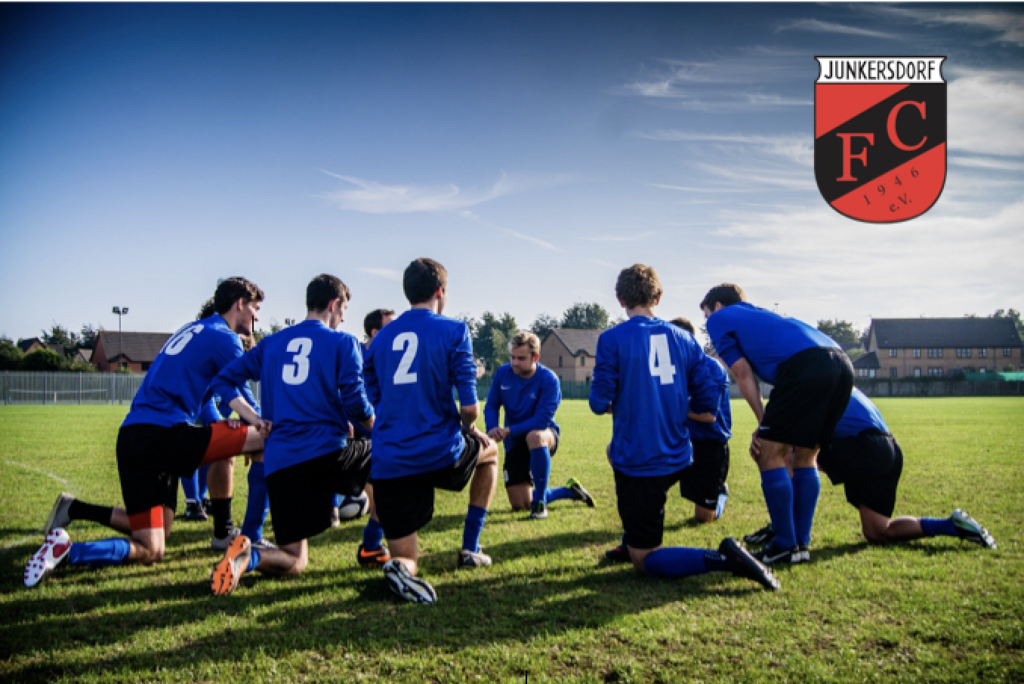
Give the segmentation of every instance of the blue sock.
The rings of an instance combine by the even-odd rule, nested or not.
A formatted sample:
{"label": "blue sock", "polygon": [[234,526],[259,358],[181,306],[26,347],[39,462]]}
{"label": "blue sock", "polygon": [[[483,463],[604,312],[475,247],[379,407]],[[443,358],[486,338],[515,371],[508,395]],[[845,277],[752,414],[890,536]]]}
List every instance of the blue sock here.
{"label": "blue sock", "polygon": [[479,541],[485,521],[487,513],[487,509],[471,505],[469,505],[465,520],[462,549],[477,552],[479,551]]}
{"label": "blue sock", "polygon": [[797,544],[809,547],[816,506],[821,488],[820,477],[816,467],[794,468],[792,480],[793,494],[793,510],[794,526]]}
{"label": "blue sock", "polygon": [[193,501],[197,502],[201,501],[199,490],[199,473],[197,469],[190,477],[181,477],[180,481],[184,496],[187,501]]}
{"label": "blue sock", "polygon": [[920,524],[925,535],[929,537],[942,536],[949,536],[954,537],[958,536],[955,526],[949,518],[920,518]]}
{"label": "blue sock", "polygon": [[340,494],[335,494],[334,497],[333,505],[335,508],[339,508],[344,500],[344,496]]}
{"label": "blue sock", "polygon": [[210,465],[206,465],[198,469],[198,494],[201,500],[209,498],[209,494],[207,484],[207,476]]}
{"label": "blue sock", "polygon": [[259,564],[261,556],[259,549],[255,548],[252,548],[249,563],[246,569],[247,572],[255,571]]}
{"label": "blue sock", "polygon": [[383,530],[379,522],[370,517],[363,531],[363,546],[366,551],[374,551],[380,549],[384,536]]}
{"label": "blue sock", "polygon": [[550,476],[551,457],[547,445],[536,449],[530,450],[530,456],[531,472],[534,482],[533,503],[541,502],[547,503],[546,498]]}
{"label": "blue sock", "polygon": [[772,544],[777,548],[788,549],[797,546],[794,522],[793,507],[794,498],[793,487],[789,474],[786,467],[761,472],[762,488],[766,504],[776,536]]}
{"label": "blue sock", "polygon": [[721,571],[730,571],[729,563],[727,557],[714,550],[709,549],[704,552],[704,560],[706,569],[710,572]]}
{"label": "blue sock", "polygon": [[644,561],[644,573],[650,576],[668,578],[677,578],[703,574],[708,572],[705,562],[705,550],[681,547],[662,547],[649,554]]}
{"label": "blue sock", "polygon": [[249,488],[245,516],[241,530],[242,534],[254,542],[263,538],[263,527],[266,519],[269,502],[265,477],[264,462],[253,462],[250,466],[248,477]]}
{"label": "blue sock", "polygon": [[67,560],[70,565],[85,565],[96,568],[118,565],[124,563],[130,554],[130,541],[125,538],[112,538],[94,542],[72,543]]}
{"label": "blue sock", "polygon": [[546,493],[545,499],[547,503],[551,503],[555,501],[566,499],[570,499],[573,497],[572,490],[565,487],[561,487],[553,489],[548,489]]}

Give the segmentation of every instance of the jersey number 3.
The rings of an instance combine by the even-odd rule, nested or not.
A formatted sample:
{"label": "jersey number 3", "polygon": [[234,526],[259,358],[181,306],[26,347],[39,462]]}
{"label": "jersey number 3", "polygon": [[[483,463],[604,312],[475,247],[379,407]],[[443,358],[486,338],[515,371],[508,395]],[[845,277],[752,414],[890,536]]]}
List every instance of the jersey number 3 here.
{"label": "jersey number 3", "polygon": [[416,333],[408,332],[397,335],[393,342],[392,351],[405,351],[393,378],[393,384],[398,385],[417,383],[418,378],[417,373],[409,372],[416,355],[418,348],[418,338]]}
{"label": "jersey number 3", "polygon": [[313,346],[311,338],[295,338],[286,346],[286,351],[295,354],[291,363],[283,363],[282,378],[285,383],[292,385],[300,385],[307,380],[309,373],[309,356]]}
{"label": "jersey number 3", "polygon": [[676,373],[676,369],[672,362],[671,356],[668,344],[667,335],[663,334],[651,335],[650,341],[649,368],[652,377],[659,377],[661,385],[672,384]]}

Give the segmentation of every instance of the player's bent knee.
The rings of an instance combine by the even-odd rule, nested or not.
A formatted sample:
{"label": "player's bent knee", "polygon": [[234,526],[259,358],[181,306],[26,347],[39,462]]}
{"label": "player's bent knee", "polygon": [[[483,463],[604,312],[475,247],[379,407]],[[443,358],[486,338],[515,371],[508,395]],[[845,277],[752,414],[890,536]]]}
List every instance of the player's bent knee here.
{"label": "player's bent knee", "polygon": [[697,522],[702,523],[709,523],[715,521],[717,518],[717,513],[713,510],[708,509],[701,507],[696,507],[694,517]]}
{"label": "player's bent knee", "polygon": [[540,448],[544,446],[545,442],[542,431],[532,431],[527,434],[527,442],[528,448],[532,450]]}

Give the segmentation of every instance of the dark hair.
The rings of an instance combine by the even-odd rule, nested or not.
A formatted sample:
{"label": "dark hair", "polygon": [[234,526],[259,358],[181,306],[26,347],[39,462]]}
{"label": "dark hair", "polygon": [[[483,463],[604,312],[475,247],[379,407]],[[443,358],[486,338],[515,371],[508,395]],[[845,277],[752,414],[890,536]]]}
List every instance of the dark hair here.
{"label": "dark hair", "polygon": [[724,283],[711,288],[699,306],[702,310],[706,308],[713,312],[715,308],[716,304],[720,303],[725,306],[747,301],[744,291],[737,285],[729,283]]}
{"label": "dark hair", "polygon": [[687,318],[683,317],[678,317],[669,322],[670,323],[688,332],[695,337],[695,329],[693,325]]}
{"label": "dark hair", "polygon": [[247,304],[253,301],[260,302],[264,301],[264,292],[253,283],[242,277],[232,277],[220,281],[214,294],[214,305],[216,313],[221,314],[227,313],[238,300],[242,299]]}
{"label": "dark hair", "polygon": [[211,297],[203,304],[196,319],[199,320],[203,320],[213,315],[215,312],[214,298]]}
{"label": "dark hair", "polygon": [[388,309],[376,309],[367,314],[364,319],[363,325],[365,334],[369,338],[374,330],[379,331],[383,326],[383,318],[389,316],[394,316],[395,311]]}
{"label": "dark hair", "polygon": [[430,300],[440,288],[446,288],[447,282],[447,273],[445,268],[437,261],[427,258],[419,258],[410,263],[404,273],[403,280],[403,289],[406,297],[410,304],[419,304]]}
{"label": "dark hair", "polygon": [[639,306],[652,306],[658,301],[663,292],[658,276],[654,268],[639,263],[620,271],[615,288],[616,295],[627,309]]}
{"label": "dark hair", "polygon": [[352,297],[349,288],[337,277],[327,274],[319,274],[308,284],[306,292],[306,305],[308,311],[324,311],[333,300],[340,299],[347,302]]}

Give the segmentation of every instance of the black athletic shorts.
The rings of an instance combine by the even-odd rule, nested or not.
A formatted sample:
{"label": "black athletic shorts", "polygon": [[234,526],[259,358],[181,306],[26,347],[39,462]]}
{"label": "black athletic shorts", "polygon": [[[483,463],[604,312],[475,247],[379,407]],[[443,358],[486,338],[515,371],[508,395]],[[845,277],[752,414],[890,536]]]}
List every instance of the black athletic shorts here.
{"label": "black athletic shorts", "polygon": [[452,465],[438,470],[399,477],[373,480],[374,496],[378,519],[388,539],[399,539],[414,533],[430,522],[434,512],[434,488],[450,491],[462,491],[470,481],[475,471],[482,444],[477,437],[464,431],[462,434],[464,445],[458,460]]}
{"label": "black athletic shorts", "polygon": [[369,478],[371,463],[371,443],[368,438],[350,439],[344,448],[276,471],[266,477],[266,481],[276,541],[278,545],[285,545],[311,538],[330,528],[335,493],[356,496],[363,490]]}
{"label": "black athletic shorts", "polygon": [[710,440],[691,440],[693,451],[693,463],[683,471],[680,481],[680,495],[700,506],[713,510],[717,508],[718,497],[725,489],[725,485],[729,470],[729,443]]}
{"label": "black athletic shorts", "polygon": [[903,466],[903,455],[900,446],[892,435],[878,430],[867,430],[854,437],[834,440],[829,446],[822,449],[818,457],[818,465],[835,485],[844,484],[847,501],[855,507],[864,506],[879,514],[890,518],[895,508],[896,493]]}
{"label": "black athletic shorts", "polygon": [[212,428],[208,426],[196,426],[182,423],[169,427],[146,424],[135,424],[121,427],[118,433],[116,449],[119,476],[126,510],[129,517],[149,511],[155,507],[166,506],[175,511],[180,477],[188,477],[193,474],[203,459],[211,439]]}
{"label": "black athletic shorts", "polygon": [[665,506],[668,490],[683,478],[687,469],[685,468],[669,475],[646,477],[636,477],[614,470],[618,511],[620,516],[625,534],[625,541],[628,546],[638,549],[651,549],[662,545],[664,522]]}
{"label": "black athletic shorts", "polygon": [[[530,450],[525,437],[511,438],[505,441],[506,448],[503,469],[504,482],[506,487],[527,483],[533,485]],[[553,428],[550,428],[555,437],[555,445],[550,451],[550,455],[554,456],[557,452],[560,440],[559,432]]]}
{"label": "black athletic shorts", "polygon": [[799,352],[779,365],[774,385],[758,433],[760,437],[774,442],[812,449],[830,442],[833,432],[847,405],[853,388],[853,368],[846,354],[841,349],[816,347]]}

